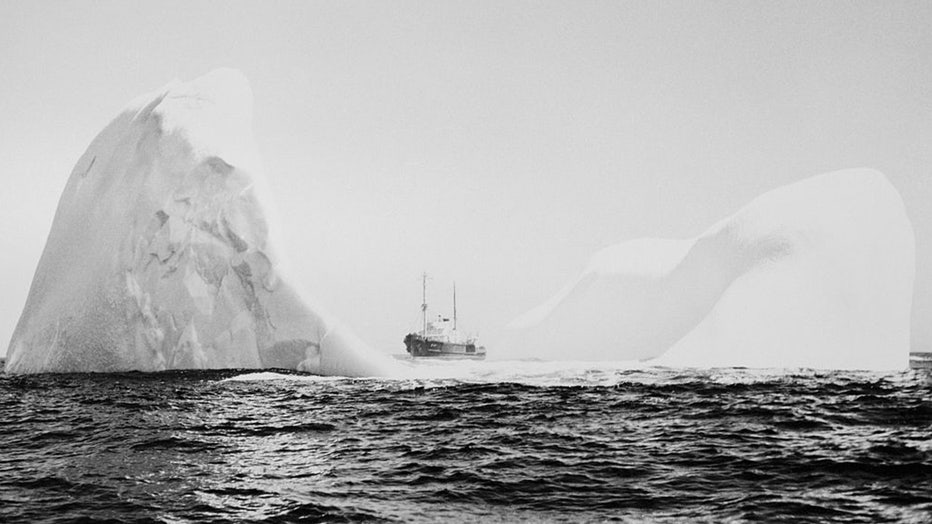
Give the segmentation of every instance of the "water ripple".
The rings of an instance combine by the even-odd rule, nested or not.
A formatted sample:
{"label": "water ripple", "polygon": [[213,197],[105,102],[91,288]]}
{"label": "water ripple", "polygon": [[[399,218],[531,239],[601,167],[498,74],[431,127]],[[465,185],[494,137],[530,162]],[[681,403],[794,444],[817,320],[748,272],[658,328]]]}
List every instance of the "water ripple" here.
{"label": "water ripple", "polygon": [[913,372],[896,374],[734,370],[686,370],[626,367],[591,369],[579,364],[532,363],[482,367],[444,377],[433,367],[425,378],[397,380],[334,379],[282,372],[209,371],[147,374],[0,376],[0,522],[67,522],[89,518],[130,522],[327,521],[351,522],[516,521],[645,521],[929,522],[932,508],[932,395],[927,378]]}

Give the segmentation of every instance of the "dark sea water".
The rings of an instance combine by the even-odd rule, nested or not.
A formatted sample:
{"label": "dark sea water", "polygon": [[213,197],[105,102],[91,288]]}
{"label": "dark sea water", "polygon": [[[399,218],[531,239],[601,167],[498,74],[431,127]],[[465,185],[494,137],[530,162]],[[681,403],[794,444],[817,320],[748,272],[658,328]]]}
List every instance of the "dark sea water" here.
{"label": "dark sea water", "polygon": [[426,522],[605,521],[932,522],[932,385],[925,372],[913,371],[896,374],[729,370],[706,371],[492,361],[464,368],[436,367],[419,380],[333,379],[282,372],[232,371],[12,376],[0,374],[0,522],[124,521],[129,522],[323,521]]}

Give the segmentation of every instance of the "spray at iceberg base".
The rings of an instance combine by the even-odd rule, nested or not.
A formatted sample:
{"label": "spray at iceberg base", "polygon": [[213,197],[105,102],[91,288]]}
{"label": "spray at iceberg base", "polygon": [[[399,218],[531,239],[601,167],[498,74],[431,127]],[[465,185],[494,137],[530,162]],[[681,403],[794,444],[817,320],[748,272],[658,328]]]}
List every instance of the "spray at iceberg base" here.
{"label": "spray at iceberg base", "polygon": [[260,190],[263,186],[262,168],[251,131],[252,94],[244,77],[232,70],[218,70],[189,83],[172,83],[158,93],[138,98],[99,134],[76,165],[63,192],[50,233],[20,319],[10,344],[6,369],[10,372],[97,372],[205,368],[288,368],[329,375],[382,375],[394,373],[394,363],[370,349],[343,326],[316,310],[283,278],[270,236]]}
{"label": "spray at iceberg base", "polygon": [[514,320],[496,346],[508,351],[506,357],[558,359],[567,355],[588,360],[640,360],[659,365],[703,367],[808,368],[863,370],[892,370],[908,368],[910,337],[910,316],[915,268],[914,235],[899,194],[881,173],[867,169],[852,169],[821,175],[768,192],[695,238],[683,240],[643,239],[615,245],[596,254],[584,272],[549,300]]}

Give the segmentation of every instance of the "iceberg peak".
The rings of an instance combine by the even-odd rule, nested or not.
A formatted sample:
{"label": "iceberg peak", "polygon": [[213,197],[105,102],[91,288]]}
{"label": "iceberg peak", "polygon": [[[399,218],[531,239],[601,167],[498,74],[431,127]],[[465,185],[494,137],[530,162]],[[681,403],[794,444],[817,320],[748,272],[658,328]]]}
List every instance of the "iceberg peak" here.
{"label": "iceberg peak", "polygon": [[77,164],[66,184],[21,317],[9,345],[7,368],[10,372],[155,370],[198,368],[291,368],[323,374],[380,375],[393,366],[387,357],[374,352],[339,323],[317,310],[281,275],[279,258],[271,241],[266,205],[260,193],[265,178],[252,131],[252,94],[247,79],[235,69],[218,69],[190,82],[171,82],[162,91],[138,98],[99,133]]}

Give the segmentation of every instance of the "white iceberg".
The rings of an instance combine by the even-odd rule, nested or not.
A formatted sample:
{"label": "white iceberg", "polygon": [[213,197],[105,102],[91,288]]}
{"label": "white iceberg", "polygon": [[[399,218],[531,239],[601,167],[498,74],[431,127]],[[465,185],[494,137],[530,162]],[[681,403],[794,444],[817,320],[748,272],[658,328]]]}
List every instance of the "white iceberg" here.
{"label": "white iceberg", "polygon": [[911,308],[915,265],[914,234],[899,194],[881,173],[868,169],[853,169],[824,174],[768,192],[697,237],[685,240],[643,239],[612,246],[596,254],[582,274],[552,298],[513,321],[495,349],[510,357],[534,357],[546,359],[647,360],[661,365],[708,367],[797,367],[883,370],[908,368]]}
{"label": "white iceberg", "polygon": [[246,79],[238,72],[224,68],[187,83],[173,82],[157,93],[138,98],[97,136],[73,170],[64,190],[24,308],[8,349],[7,372],[94,372],[204,368],[288,368],[329,375],[384,375],[395,367],[388,357],[374,352],[342,326],[313,308],[282,278],[280,262],[270,241],[266,210],[261,197],[263,171],[251,130],[252,94]]}

